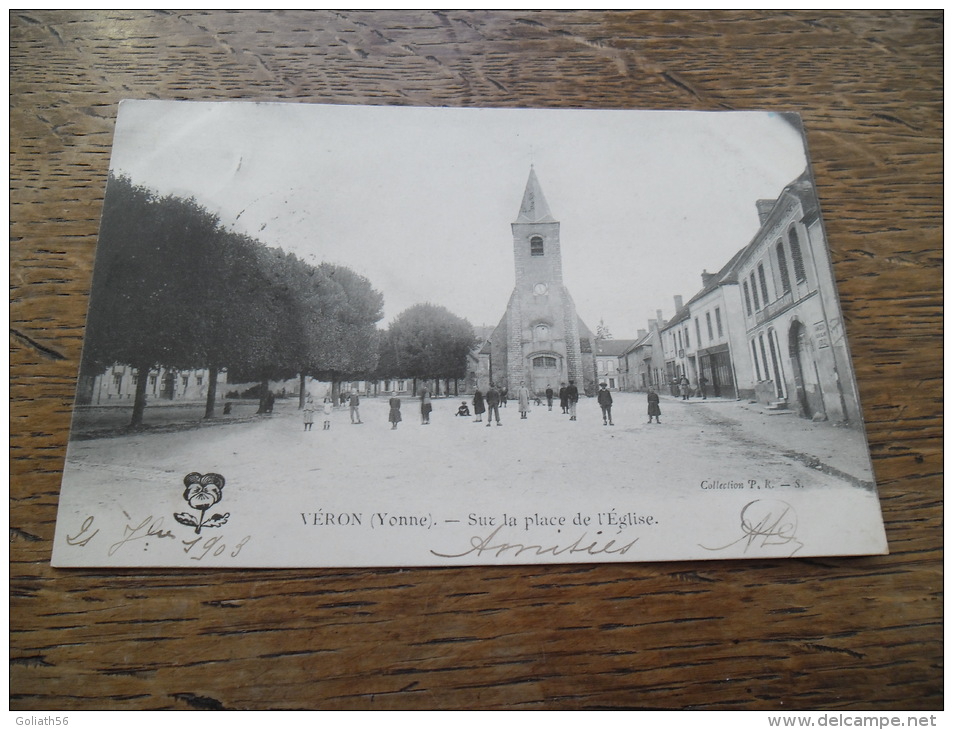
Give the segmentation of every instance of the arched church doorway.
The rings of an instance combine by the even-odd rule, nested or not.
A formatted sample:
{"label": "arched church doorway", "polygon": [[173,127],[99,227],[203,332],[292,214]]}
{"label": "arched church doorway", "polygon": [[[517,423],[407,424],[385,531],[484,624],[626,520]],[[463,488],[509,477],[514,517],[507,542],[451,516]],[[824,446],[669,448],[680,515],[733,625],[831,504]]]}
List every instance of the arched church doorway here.
{"label": "arched church doorway", "polygon": [[555,392],[559,390],[562,370],[560,360],[555,354],[541,354],[530,357],[531,373],[531,383],[528,384],[533,392],[537,394],[543,394],[547,387],[552,387]]}

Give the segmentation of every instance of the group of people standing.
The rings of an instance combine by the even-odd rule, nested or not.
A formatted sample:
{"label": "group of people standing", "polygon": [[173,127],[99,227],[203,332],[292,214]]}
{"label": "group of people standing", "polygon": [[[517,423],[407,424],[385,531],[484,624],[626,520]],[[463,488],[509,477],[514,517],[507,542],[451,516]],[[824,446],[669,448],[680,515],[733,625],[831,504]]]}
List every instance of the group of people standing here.
{"label": "group of people standing", "polygon": [[[506,389],[500,390],[491,382],[486,394],[477,389],[472,398],[474,422],[483,422],[483,413],[487,414],[487,427],[491,427],[495,416],[497,426],[501,426],[499,408],[506,403]],[[569,384],[563,383],[558,393],[562,414],[569,415],[572,422],[577,420],[578,389],[573,380]],[[612,396],[605,383],[601,383],[596,399],[603,415],[603,425],[614,426],[612,418]],[[389,412],[388,419],[394,431],[402,420],[401,401],[397,391],[393,391],[389,400]],[[432,396],[426,385],[419,396],[421,420],[421,425],[429,425],[432,408]],[[516,395],[521,419],[527,419],[530,408],[529,403],[532,396],[525,383],[521,382]],[[351,424],[361,424],[359,407],[360,401],[357,391],[352,391],[350,395],[341,399],[342,404],[349,403]],[[649,423],[660,423],[659,418],[661,414],[658,395],[653,388],[648,391],[648,409]],[[304,405],[304,430],[310,431],[314,422],[315,403],[309,394]],[[325,396],[322,409],[324,416],[324,430],[329,430],[331,425],[332,399]],[[548,386],[545,392],[548,410],[552,410],[556,392]],[[456,416],[470,416],[469,409],[465,400],[458,409]]]}
{"label": "group of people standing", "polygon": [[693,385],[685,375],[672,380],[672,394],[676,396],[680,396],[682,400],[688,400],[693,394],[707,400],[707,390],[708,378],[702,375],[698,378],[697,385]]}

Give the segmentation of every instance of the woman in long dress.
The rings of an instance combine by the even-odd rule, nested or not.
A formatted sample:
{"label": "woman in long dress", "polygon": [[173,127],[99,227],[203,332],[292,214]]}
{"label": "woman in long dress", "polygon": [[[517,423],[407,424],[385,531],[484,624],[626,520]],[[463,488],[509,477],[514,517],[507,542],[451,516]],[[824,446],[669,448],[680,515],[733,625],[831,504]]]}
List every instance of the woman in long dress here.
{"label": "woman in long dress", "polygon": [[397,430],[397,425],[402,419],[400,410],[401,402],[395,390],[389,400],[389,415],[388,419],[392,426],[392,430]]}
{"label": "woman in long dress", "polygon": [[474,394],[473,399],[474,413],[476,417],[473,422],[482,422],[482,415],[485,411],[484,397],[481,391],[477,389]]}

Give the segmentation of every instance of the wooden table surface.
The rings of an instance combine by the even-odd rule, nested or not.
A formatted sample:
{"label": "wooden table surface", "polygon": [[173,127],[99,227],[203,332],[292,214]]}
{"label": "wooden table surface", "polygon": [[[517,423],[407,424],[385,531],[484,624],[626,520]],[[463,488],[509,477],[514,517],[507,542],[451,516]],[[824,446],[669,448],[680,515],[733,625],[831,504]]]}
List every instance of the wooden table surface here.
{"label": "wooden table surface", "polygon": [[[942,708],[942,11],[784,12],[485,12],[11,11],[11,107],[11,708],[23,710],[190,708],[229,709],[629,708],[898,710]],[[224,99],[436,106],[795,110],[804,117],[855,364],[892,554],[881,557],[613,565],[392,570],[183,571],[179,570],[54,570],[48,564],[116,107],[123,98]]]}

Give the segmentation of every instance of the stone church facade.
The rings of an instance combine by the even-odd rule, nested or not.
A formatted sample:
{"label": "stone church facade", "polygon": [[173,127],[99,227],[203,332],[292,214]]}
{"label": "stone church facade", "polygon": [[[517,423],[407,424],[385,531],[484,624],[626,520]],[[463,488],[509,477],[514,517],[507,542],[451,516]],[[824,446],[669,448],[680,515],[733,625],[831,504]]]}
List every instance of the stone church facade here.
{"label": "stone church facade", "polygon": [[548,386],[557,391],[563,383],[574,381],[581,394],[594,392],[596,375],[592,351],[593,334],[577,315],[575,304],[564,283],[561,252],[560,225],[551,213],[534,170],[531,168],[518,215],[512,225],[515,272],[515,285],[504,315],[480,352],[478,386],[485,391],[491,381],[513,393],[524,382],[532,392],[543,394]]}

